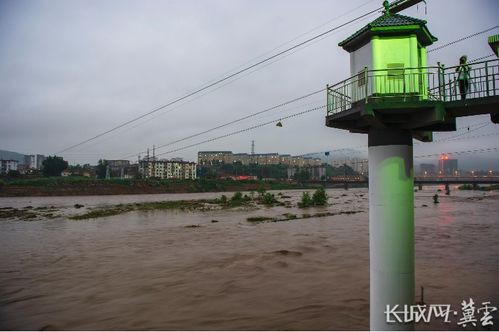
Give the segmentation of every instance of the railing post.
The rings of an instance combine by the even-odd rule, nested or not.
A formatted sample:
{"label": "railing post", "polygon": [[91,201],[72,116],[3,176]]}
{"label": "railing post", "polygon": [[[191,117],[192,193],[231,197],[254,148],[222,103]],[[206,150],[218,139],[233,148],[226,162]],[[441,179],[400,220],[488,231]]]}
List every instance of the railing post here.
{"label": "railing post", "polygon": [[489,96],[490,96],[489,88],[489,84],[488,69],[488,61],[486,61],[485,64],[485,71],[486,87],[486,95]]}
{"label": "railing post", "polygon": [[441,63],[439,62],[437,62],[437,66],[438,68],[437,73],[438,77],[437,78],[438,90],[439,98],[442,98],[443,95],[442,90],[441,70]]}
{"label": "railing post", "polygon": [[327,115],[329,115],[330,110],[330,106],[329,91],[329,84],[327,84],[326,87],[326,99],[327,103],[326,107],[327,111]]}
{"label": "railing post", "polygon": [[437,63],[438,67],[438,76],[439,92],[441,100],[444,101],[446,100],[446,86],[444,72],[444,64],[442,64],[439,62]]}
{"label": "railing post", "polygon": [[369,75],[368,74],[368,69],[367,65],[364,69],[365,75],[365,102],[367,105],[368,101],[368,82],[369,84],[368,79]]}

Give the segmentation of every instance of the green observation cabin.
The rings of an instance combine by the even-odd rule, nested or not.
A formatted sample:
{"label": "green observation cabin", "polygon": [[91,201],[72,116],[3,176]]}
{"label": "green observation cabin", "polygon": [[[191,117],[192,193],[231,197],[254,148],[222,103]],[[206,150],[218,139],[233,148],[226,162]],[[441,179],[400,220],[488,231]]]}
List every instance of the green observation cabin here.
{"label": "green observation cabin", "polygon": [[[351,77],[332,86],[327,86],[327,109],[326,126],[348,130],[358,133],[368,133],[370,128],[410,130],[414,138],[424,141],[432,141],[432,131],[456,131],[455,117],[483,114],[491,114],[492,121],[497,123],[497,112],[499,104],[499,63],[498,59],[470,64],[470,81],[466,100],[462,100],[459,88],[457,66],[447,68],[439,62],[435,67],[427,66],[427,47],[433,44],[437,39],[427,28],[426,21],[390,12],[389,5],[385,1],[385,10],[382,16],[368,24],[340,43],[339,46],[350,53],[350,65]],[[497,37],[488,39],[493,49],[497,52]],[[456,54],[456,64],[460,54]]]}

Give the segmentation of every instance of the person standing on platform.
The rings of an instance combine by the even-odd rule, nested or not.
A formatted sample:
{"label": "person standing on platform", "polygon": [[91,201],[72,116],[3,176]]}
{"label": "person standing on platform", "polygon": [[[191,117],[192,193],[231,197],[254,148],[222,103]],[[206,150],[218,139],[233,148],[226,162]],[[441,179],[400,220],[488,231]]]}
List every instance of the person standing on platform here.
{"label": "person standing on platform", "polygon": [[456,69],[456,72],[458,72],[458,79],[459,89],[461,97],[461,101],[466,99],[466,95],[469,89],[470,75],[470,68],[468,64],[467,63],[467,57],[468,56],[464,55],[460,57],[459,61],[459,65]]}

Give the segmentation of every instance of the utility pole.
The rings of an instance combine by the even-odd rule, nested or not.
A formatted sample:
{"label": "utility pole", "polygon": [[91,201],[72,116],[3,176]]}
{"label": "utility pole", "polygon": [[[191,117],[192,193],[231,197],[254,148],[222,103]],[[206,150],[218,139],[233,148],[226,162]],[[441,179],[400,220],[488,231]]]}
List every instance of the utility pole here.
{"label": "utility pole", "polygon": [[152,177],[155,177],[156,173],[155,175],[155,165],[156,167],[155,162],[156,164],[155,155],[155,145],[153,145],[153,151],[152,166]]}
{"label": "utility pole", "polygon": [[146,162],[145,173],[145,178],[146,178],[150,177],[149,173],[150,167],[150,159],[149,148],[147,148]]}

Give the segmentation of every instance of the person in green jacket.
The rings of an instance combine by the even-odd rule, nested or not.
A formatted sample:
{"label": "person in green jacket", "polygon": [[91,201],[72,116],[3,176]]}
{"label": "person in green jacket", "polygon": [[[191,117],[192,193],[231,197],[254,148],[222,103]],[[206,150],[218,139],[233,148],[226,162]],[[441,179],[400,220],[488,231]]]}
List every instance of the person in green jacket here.
{"label": "person in green jacket", "polygon": [[458,79],[459,89],[461,96],[461,100],[465,100],[466,99],[466,95],[469,89],[470,77],[470,68],[468,64],[467,63],[467,57],[468,56],[464,55],[460,57],[459,61],[459,65],[456,69],[456,72],[458,72]]}

